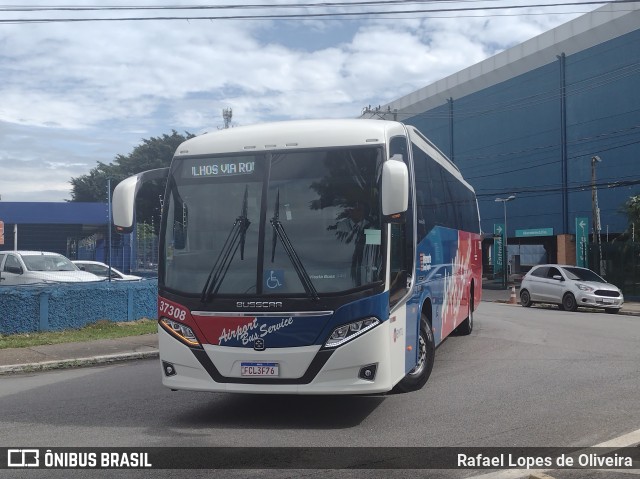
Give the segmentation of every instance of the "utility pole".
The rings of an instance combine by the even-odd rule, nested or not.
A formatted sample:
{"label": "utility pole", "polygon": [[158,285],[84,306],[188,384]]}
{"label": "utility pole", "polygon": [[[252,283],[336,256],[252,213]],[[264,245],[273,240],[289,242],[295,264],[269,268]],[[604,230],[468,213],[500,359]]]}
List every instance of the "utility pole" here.
{"label": "utility pole", "polygon": [[596,244],[598,253],[598,260],[597,264],[599,269],[598,273],[602,275],[606,274],[604,270],[604,264],[602,258],[602,249],[600,237],[601,228],[600,221],[600,213],[598,203],[596,180],[596,163],[602,161],[600,157],[596,155],[591,158],[591,174],[592,196],[592,219],[593,225],[594,243]]}
{"label": "utility pole", "polygon": [[108,215],[108,222],[107,226],[108,236],[108,281],[111,282],[112,280],[112,229],[111,190],[111,178],[107,179]]}
{"label": "utility pole", "polygon": [[563,233],[568,233],[568,226],[569,222],[568,217],[568,163],[567,140],[567,102],[566,79],[566,56],[564,52],[556,57],[559,59],[560,75],[560,122],[561,144],[562,186],[562,223]]}
{"label": "utility pole", "polygon": [[449,108],[449,141],[450,145],[449,152],[449,158],[451,162],[455,163],[454,156],[454,101],[451,96],[447,101]]}
{"label": "utility pole", "polygon": [[504,219],[504,223],[503,250],[503,288],[507,289],[508,285],[508,250],[507,245],[508,239],[507,220],[507,216],[506,203],[515,199],[515,195],[511,195],[506,198],[495,198],[495,202],[502,202],[503,206]]}

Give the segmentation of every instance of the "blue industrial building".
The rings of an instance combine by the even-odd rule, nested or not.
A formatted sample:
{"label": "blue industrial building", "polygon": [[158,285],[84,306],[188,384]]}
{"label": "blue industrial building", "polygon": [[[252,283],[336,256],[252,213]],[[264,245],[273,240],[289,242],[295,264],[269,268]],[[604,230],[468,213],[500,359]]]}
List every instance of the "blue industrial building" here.
{"label": "blue industrial building", "polygon": [[[108,262],[108,203],[93,203],[71,202],[62,203],[48,202],[0,202],[0,220],[3,224],[3,235],[0,239],[0,250],[10,250],[17,249],[24,250],[49,251],[62,254],[73,260],[80,259]],[[131,235],[112,234],[111,262],[113,266],[128,272],[130,268],[132,249],[130,242]]]}
{"label": "blue industrial building", "polygon": [[[464,176],[474,187],[478,196],[483,232],[491,235],[504,221],[504,210],[508,212],[507,228],[510,260],[517,256],[522,245],[536,245],[529,260],[522,260],[522,265],[543,262],[581,263],[576,253],[577,222],[581,222],[589,240],[593,243],[594,203],[592,193],[594,184],[600,213],[600,239],[605,242],[628,230],[628,223],[622,208],[630,196],[640,194],[640,4],[614,2],[372,111],[365,111],[365,115],[399,120],[417,127],[457,164]],[[485,257],[491,256],[491,238],[485,242]],[[495,201],[512,195],[516,197],[507,203]]]}

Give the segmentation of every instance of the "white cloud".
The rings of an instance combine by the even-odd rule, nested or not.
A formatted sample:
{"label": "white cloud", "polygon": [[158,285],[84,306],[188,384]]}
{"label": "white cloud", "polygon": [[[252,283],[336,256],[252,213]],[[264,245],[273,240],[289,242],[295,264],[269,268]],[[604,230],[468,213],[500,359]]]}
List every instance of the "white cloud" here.
{"label": "white cloud", "polygon": [[[5,201],[52,199],[52,194],[41,194],[45,189],[69,198],[69,178],[86,173],[100,161],[109,162],[118,154],[128,154],[142,139],[176,130],[196,132],[222,125],[221,109],[232,106],[235,124],[248,124],[272,119],[357,116],[365,105],[384,103],[433,82],[548,29],[569,17],[539,16],[440,19],[426,18],[356,21],[188,21],[113,22],[0,25],[0,164],[0,193]],[[34,173],[37,161],[48,175]],[[85,4],[103,4],[87,0]]]}
{"label": "white cloud", "polygon": [[54,164],[50,162],[36,160],[32,161],[24,161],[10,158],[0,160],[0,170],[9,172],[6,178],[1,182],[2,186],[0,193],[3,201],[63,201],[70,198],[69,191],[69,180],[71,176],[76,176],[77,165]]}

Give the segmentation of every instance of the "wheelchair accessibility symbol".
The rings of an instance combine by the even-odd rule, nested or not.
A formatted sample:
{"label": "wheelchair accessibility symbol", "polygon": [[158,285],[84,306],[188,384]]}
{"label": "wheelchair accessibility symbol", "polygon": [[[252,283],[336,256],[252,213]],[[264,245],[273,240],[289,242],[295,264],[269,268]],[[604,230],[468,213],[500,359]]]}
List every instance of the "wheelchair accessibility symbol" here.
{"label": "wheelchair accessibility symbol", "polygon": [[280,288],[284,286],[284,270],[269,270],[265,272],[265,279],[264,283],[268,289],[276,289]]}

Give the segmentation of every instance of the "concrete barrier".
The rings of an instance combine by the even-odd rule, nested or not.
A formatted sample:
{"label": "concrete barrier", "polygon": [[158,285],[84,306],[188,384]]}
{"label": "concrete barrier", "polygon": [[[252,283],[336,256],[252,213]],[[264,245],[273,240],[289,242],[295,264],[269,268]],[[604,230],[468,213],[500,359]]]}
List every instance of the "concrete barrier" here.
{"label": "concrete barrier", "polygon": [[79,328],[99,320],[122,321],[129,321],[145,318],[155,318],[157,314],[157,279],[153,280],[86,283],[62,283],[46,285],[0,286],[0,334],[10,334]]}

